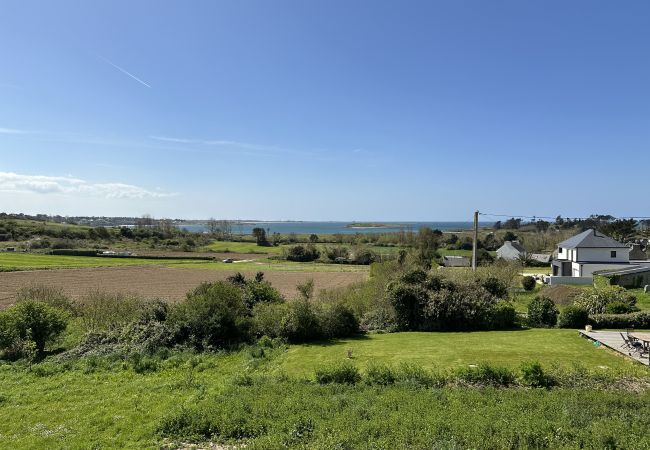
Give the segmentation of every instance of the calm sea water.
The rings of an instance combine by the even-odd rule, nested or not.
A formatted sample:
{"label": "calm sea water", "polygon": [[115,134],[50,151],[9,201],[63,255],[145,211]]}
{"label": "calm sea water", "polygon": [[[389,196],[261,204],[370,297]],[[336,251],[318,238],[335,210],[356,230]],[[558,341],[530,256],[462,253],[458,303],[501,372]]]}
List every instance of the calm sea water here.
{"label": "calm sea water", "polygon": [[[305,234],[336,234],[375,233],[398,232],[401,230],[409,231],[408,230],[416,231],[422,227],[427,227],[443,231],[466,230],[471,229],[473,225],[472,222],[457,222],[442,221],[438,222],[380,222],[390,226],[386,227],[352,228],[348,226],[351,222],[243,222],[239,223],[233,222],[232,227],[232,232],[236,234],[251,234],[254,227],[259,227],[264,228],[269,233],[290,234],[288,233]],[[207,231],[207,226],[199,224],[190,224],[186,225],[179,225],[180,228],[195,232],[202,232]],[[491,226],[492,223],[481,222],[479,226]]]}

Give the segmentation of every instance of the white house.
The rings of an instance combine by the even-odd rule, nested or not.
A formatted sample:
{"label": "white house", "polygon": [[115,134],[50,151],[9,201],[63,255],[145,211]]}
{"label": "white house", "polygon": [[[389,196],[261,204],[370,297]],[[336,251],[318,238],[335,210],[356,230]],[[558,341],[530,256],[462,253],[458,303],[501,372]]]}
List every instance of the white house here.
{"label": "white house", "polygon": [[505,241],[503,245],[496,251],[498,258],[511,261],[516,260],[521,256],[526,255],[526,251],[524,247],[517,241]]}
{"label": "white house", "polygon": [[552,275],[549,279],[550,284],[592,284],[594,272],[627,270],[639,266],[639,261],[630,262],[630,247],[592,229],[589,229],[558,244],[558,252],[557,257],[552,263]]}

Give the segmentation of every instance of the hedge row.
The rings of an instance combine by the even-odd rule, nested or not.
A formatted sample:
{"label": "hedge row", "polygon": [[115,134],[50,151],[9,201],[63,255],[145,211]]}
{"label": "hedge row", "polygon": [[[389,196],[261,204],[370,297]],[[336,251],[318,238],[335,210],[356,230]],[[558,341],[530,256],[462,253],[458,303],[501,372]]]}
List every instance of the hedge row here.
{"label": "hedge row", "polygon": [[589,323],[595,328],[650,328],[650,312],[644,311],[626,314],[597,314],[589,316]]}

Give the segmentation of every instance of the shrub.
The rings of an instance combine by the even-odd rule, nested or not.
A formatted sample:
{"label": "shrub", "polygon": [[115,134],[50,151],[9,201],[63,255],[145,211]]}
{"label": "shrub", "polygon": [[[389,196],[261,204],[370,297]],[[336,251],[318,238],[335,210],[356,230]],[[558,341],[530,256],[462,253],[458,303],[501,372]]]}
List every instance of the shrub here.
{"label": "shrub", "polygon": [[421,366],[413,363],[403,363],[398,366],[396,373],[397,381],[405,384],[423,388],[438,387],[442,387],[445,381],[444,378],[435,375]]}
{"label": "shrub", "polygon": [[450,284],[439,291],[431,293],[425,309],[425,324],[423,328],[427,330],[464,330],[485,329],[490,327],[490,318],[497,301],[494,296],[483,287],[471,282],[462,283]]}
{"label": "shrub", "polygon": [[496,330],[501,329],[511,329],[516,327],[517,316],[515,308],[509,301],[498,301],[492,308],[489,314],[487,328]]}
{"label": "shrub", "polygon": [[613,301],[615,302],[608,303],[605,307],[603,312],[606,314],[625,314],[630,313],[636,310],[636,308],[628,303],[620,301]]}
{"label": "shrub", "polygon": [[328,338],[339,338],[352,336],[358,334],[359,330],[359,322],[351,310],[346,306],[340,303],[328,304],[323,306],[320,312],[319,317],[320,326],[323,337]]}
{"label": "shrub", "polygon": [[397,331],[398,327],[397,325],[395,311],[388,305],[384,306],[380,306],[365,313],[362,318],[360,324],[360,328],[365,331],[383,331],[390,332]]}
{"label": "shrub", "polygon": [[150,316],[155,317],[163,321],[167,313],[167,304],[161,301],[146,300],[136,296],[118,293],[109,293],[101,291],[95,291],[90,293],[75,305],[77,311],[86,330],[91,330],[95,331],[120,329],[128,324]]}
{"label": "shrub", "polygon": [[31,300],[46,303],[53,307],[65,310],[73,314],[76,310],[74,303],[66,296],[62,289],[57,288],[44,285],[33,285],[19,289],[17,293],[16,301],[19,302]]}
{"label": "shrub", "polygon": [[495,276],[488,276],[487,278],[481,281],[481,285],[492,295],[497,298],[506,298],[508,291],[508,285],[504,281],[500,279]]}
{"label": "shrub", "polygon": [[574,305],[568,305],[560,314],[558,320],[558,326],[561,328],[582,328],[588,323],[589,317],[587,310],[580,306]]}
{"label": "shrub", "polygon": [[369,250],[357,250],[354,254],[353,261],[355,264],[362,265],[369,265],[376,261],[377,255],[373,252]]}
{"label": "shrub", "polygon": [[335,247],[327,247],[326,251],[326,255],[329,260],[334,262],[338,262],[342,261],[346,262],[349,258],[350,254],[348,248],[344,247],[337,246]]}
{"label": "shrub", "polygon": [[534,277],[530,276],[524,276],[522,279],[521,284],[522,282],[522,287],[527,291],[531,291],[535,289],[536,285],[536,281]]}
{"label": "shrub", "polygon": [[424,315],[424,308],[428,299],[426,291],[418,285],[411,285],[397,282],[399,283],[393,283],[388,286],[388,298],[395,310],[397,327],[402,330],[417,330],[422,327]]}
{"label": "shrub", "polygon": [[576,305],[581,306],[587,310],[589,314],[599,314],[604,313],[607,305],[616,302],[627,303],[630,307],[634,307],[636,303],[636,297],[628,292],[623,288],[619,286],[607,286],[605,287],[596,287],[585,291],[578,295],[574,302]]}
{"label": "shrub", "polygon": [[366,383],[370,385],[376,385],[385,386],[394,384],[397,379],[397,377],[393,369],[389,366],[384,364],[379,364],[375,363],[368,366],[366,372]]}
{"label": "shrub", "polygon": [[558,309],[552,300],[543,296],[537,296],[528,304],[528,323],[530,326],[543,327],[552,327],[556,325],[558,313]]}
{"label": "shrub", "polygon": [[298,343],[316,340],[322,337],[319,320],[311,305],[307,300],[296,300],[288,305],[286,314],[282,317],[281,324],[281,337],[282,337],[293,343]]}
{"label": "shrub", "polygon": [[287,260],[291,261],[302,262],[308,262],[316,260],[320,257],[320,252],[314,245],[310,244],[305,246],[301,245],[298,245],[290,247],[287,252]]}
{"label": "shrub", "polygon": [[185,342],[200,350],[211,347],[222,347],[246,340],[250,337],[250,322],[249,311],[244,302],[241,289],[227,282],[218,281],[213,283],[204,283],[189,293],[184,301],[178,304],[171,310],[169,318],[170,325],[175,329],[175,335],[177,342]]}
{"label": "shrub", "polygon": [[361,375],[358,368],[347,362],[344,363],[321,368],[317,369],[315,373],[316,381],[320,384],[329,384],[333,383],[340,384],[357,384],[361,379]]}
{"label": "shrub", "polygon": [[537,388],[546,388],[551,387],[554,383],[552,378],[545,373],[540,363],[536,361],[529,361],[522,364],[520,368],[521,374],[520,381],[522,385]]}
{"label": "shrub", "polygon": [[280,303],[284,301],[280,293],[267,282],[265,281],[247,281],[243,288],[243,297],[247,307],[251,308],[258,303]]}
{"label": "shrub", "polygon": [[516,378],[513,372],[507,368],[498,366],[494,366],[490,364],[484,363],[477,366],[458,369],[456,375],[458,379],[467,383],[492,386],[509,386],[514,384]]}
{"label": "shrub", "polygon": [[283,303],[258,303],[253,307],[252,314],[252,327],[253,333],[257,336],[268,336],[272,338],[282,337],[284,334],[282,324],[284,318],[288,312],[288,305]]}
{"label": "shrub", "polygon": [[[46,344],[51,342],[61,334],[66,328],[69,316],[66,312],[42,302],[27,300],[16,304],[0,312],[0,347],[6,352],[21,346],[20,343],[33,342],[36,351],[40,354],[44,351]],[[19,348],[16,356],[21,356]]]}
{"label": "shrub", "polygon": [[639,312],[626,314],[598,314],[589,316],[589,323],[595,328],[640,328],[638,329],[650,328],[650,312],[643,311]]}

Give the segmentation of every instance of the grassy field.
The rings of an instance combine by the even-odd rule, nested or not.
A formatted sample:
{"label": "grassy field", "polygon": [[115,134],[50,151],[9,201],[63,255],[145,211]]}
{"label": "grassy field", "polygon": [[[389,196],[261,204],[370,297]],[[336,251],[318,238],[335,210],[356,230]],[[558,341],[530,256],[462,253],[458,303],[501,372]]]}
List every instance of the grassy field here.
{"label": "grassy field", "polygon": [[161,265],[187,268],[234,271],[280,271],[315,272],[365,272],[369,270],[368,266],[360,266],[336,264],[314,263],[301,263],[286,261],[278,261],[266,259],[227,264],[220,261],[205,261],[199,260],[118,258],[49,255],[37,254],[9,253],[0,253],[0,271],[54,269],[103,267],[153,265]]}
{"label": "grassy field", "polygon": [[205,261],[164,259],[157,260],[151,259],[127,258],[91,257],[77,256],[50,255],[38,254],[10,253],[0,253],[0,270],[31,270],[42,269],[75,268],[117,266],[144,265],[176,265],[181,264],[185,265],[202,264],[207,264]]}
{"label": "grassy field", "polygon": [[[480,439],[512,439],[532,433],[548,445],[547,435],[556,440],[561,427],[568,444],[584,426],[594,427],[584,437],[614,434],[621,444],[630,431],[624,427],[625,420],[612,431],[613,418],[631,408],[638,412],[650,403],[648,394],[612,393],[595,390],[505,390],[452,388],[422,389],[405,387],[323,386],[296,381],[293,376],[313,379],[315,367],[345,359],[346,348],[354,349],[353,364],[363,368],[369,361],[394,363],[415,362],[433,368],[459,367],[484,360],[514,368],[523,360],[537,359],[546,364],[570,367],[576,362],[607,374],[647,376],[647,369],[595,347],[569,330],[533,330],[525,331],[473,333],[404,333],[372,336],[329,344],[293,346],[269,350],[261,359],[246,349],[238,352],[195,355],[175,352],[166,360],[152,359],[147,365],[134,358],[88,358],[69,363],[0,364],[0,448],[24,449],[41,448],[159,448],[166,435],[184,435],[194,419],[216,425],[211,429],[225,439],[252,438],[250,448],[368,448],[369,439],[376,442],[374,448],[479,448]],[[284,372],[285,378],[257,383],[254,379]],[[197,439],[207,429],[201,426],[192,432]],[[498,440],[489,448],[502,448],[503,442]],[[245,373],[254,378],[250,381],[241,375]],[[605,424],[600,417],[612,417]]]}
{"label": "grassy field", "polygon": [[235,253],[250,254],[254,253],[271,254],[277,254],[281,252],[282,246],[259,246],[254,242],[242,242],[220,241],[214,241],[200,250],[203,251],[211,251],[221,253]]}
{"label": "grassy field", "polygon": [[370,362],[384,362],[388,363],[411,362],[430,368],[458,367],[487,361],[507,367],[517,367],[521,362],[533,359],[539,360],[543,365],[557,365],[570,366],[575,362],[579,362],[589,367],[619,368],[623,366],[632,367],[634,363],[601,348],[596,348],[588,341],[580,337],[575,330],[532,329],[506,332],[500,331],[457,333],[427,333],[409,332],[390,334],[372,334],[359,338],[329,343],[294,346],[281,358],[281,368],[291,374],[304,376],[313,372],[314,368],[324,364],[343,361],[347,358],[347,349],[353,349],[353,362],[363,368]]}

